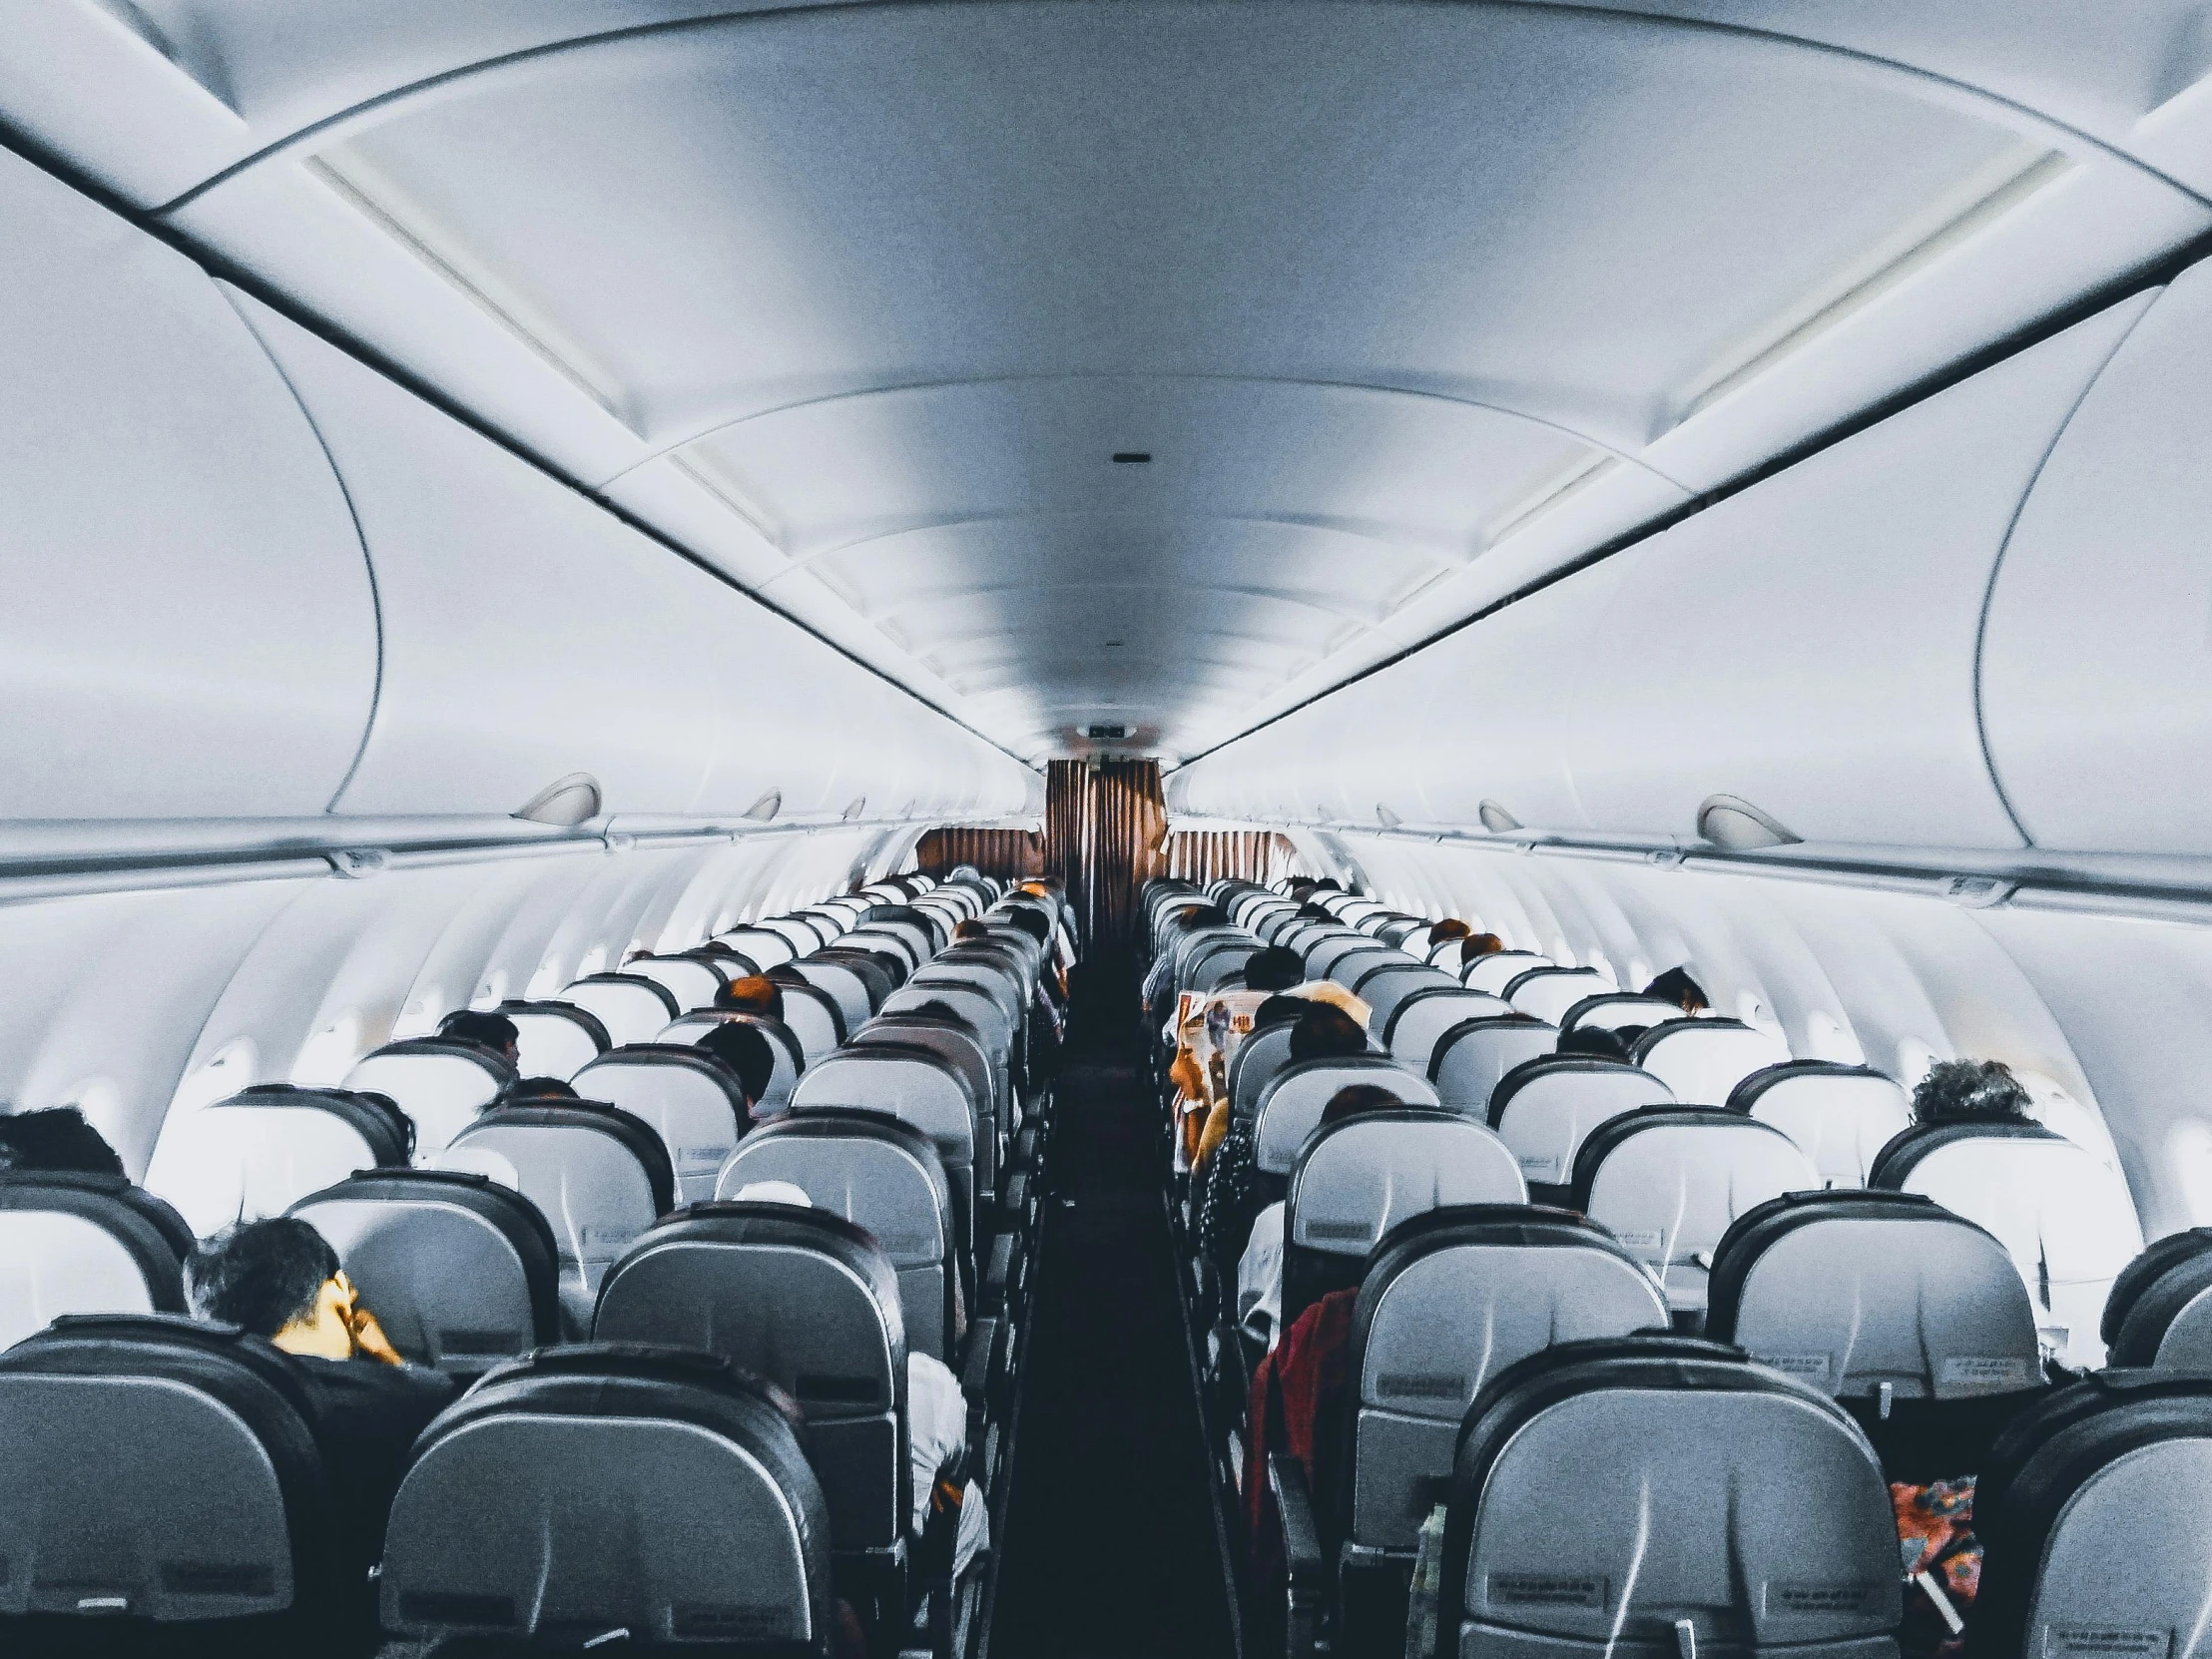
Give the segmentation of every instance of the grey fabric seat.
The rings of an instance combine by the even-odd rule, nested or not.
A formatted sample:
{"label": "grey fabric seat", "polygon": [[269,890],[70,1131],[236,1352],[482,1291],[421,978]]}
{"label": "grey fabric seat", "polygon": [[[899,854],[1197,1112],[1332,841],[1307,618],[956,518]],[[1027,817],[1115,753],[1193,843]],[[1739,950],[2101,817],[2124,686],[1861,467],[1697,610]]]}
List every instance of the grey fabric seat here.
{"label": "grey fabric seat", "polygon": [[1719,1345],[1655,1335],[1569,1344],[1545,1349],[1496,1376],[1471,1406],[1455,1452],[1444,1538],[1435,1659],[1595,1659],[1604,1653],[1686,1659],[1693,1652],[1820,1659],[1891,1659],[1901,1609],[1898,1545],[1889,1491],[1865,1434],[1832,1400]]}
{"label": "grey fabric seat", "polygon": [[361,1168],[403,1166],[408,1159],[407,1122],[388,1100],[363,1092],[260,1084],[199,1110],[174,1115],[165,1123],[148,1168],[146,1187],[172,1204],[198,1237],[210,1235],[231,1223],[280,1214],[292,1202]]}
{"label": "grey fabric seat", "polygon": [[599,1019],[613,1045],[650,1041],[683,1011],[673,994],[653,979],[639,974],[614,972],[589,975],[571,982],[561,991],[561,999],[587,1011]]}
{"label": "grey fabric seat", "polygon": [[408,1361],[470,1378],[501,1361],[560,1341],[559,1255],[550,1226],[530,1199],[479,1174],[428,1169],[366,1171],[297,1202],[288,1213],[309,1223],[329,1243],[394,1348]]}
{"label": "grey fabric seat", "polygon": [[1487,954],[1465,963],[1459,976],[1462,984],[1468,988],[1503,997],[1506,988],[1519,974],[1535,968],[1556,966],[1551,960],[1535,952],[1520,950],[1506,950]]}
{"label": "grey fabric seat", "polygon": [[1573,1207],[1611,1229],[1624,1247],[1661,1280],[1670,1308],[1695,1321],[1706,1308],[1708,1277],[1721,1241],[1735,1221],[1762,1203],[1788,1193],[1820,1189],[1819,1175],[1787,1135],[1743,1115],[1715,1108],[1648,1106],[1610,1118],[1588,1133],[1577,1155],[1573,1175]]}
{"label": "grey fabric seat", "polygon": [[1313,1303],[1331,1291],[1358,1287],[1380,1239],[1410,1217],[1445,1206],[1525,1203],[1526,1189],[1508,1151],[1493,1133],[1472,1122],[1433,1110],[1371,1111],[1315,1131],[1299,1153],[1286,1192],[1281,1327],[1287,1329]]}
{"label": "grey fabric seat", "polygon": [[961,1249],[971,1254],[977,1249],[978,1197],[991,1190],[992,1172],[988,1165],[977,1166],[989,1140],[979,1141],[975,1105],[958,1075],[932,1052],[900,1044],[861,1045],[839,1052],[808,1072],[793,1098],[794,1115],[826,1107],[853,1107],[886,1113],[928,1135],[951,1186],[954,1204],[955,1237]]}
{"label": "grey fabric seat", "polygon": [[728,976],[703,959],[678,955],[646,955],[626,961],[619,971],[652,979],[670,992],[684,1011],[711,1006],[717,994],[728,982]]}
{"label": "grey fabric seat", "polygon": [[1633,1046],[1630,1059],[1667,1084],[1679,1102],[1724,1105],[1740,1082],[1755,1072],[1788,1062],[1792,1057],[1782,1039],[1732,1019],[1686,1018],[1649,1029]]}
{"label": "grey fabric seat", "polygon": [[787,1108],[805,1064],[805,1049],[788,1023],[773,1016],[733,1010],[710,1010],[683,1015],[658,1032],[654,1040],[657,1045],[695,1045],[720,1023],[743,1023],[757,1028],[769,1040],[774,1066],[769,1087],[755,1107],[757,1115],[774,1116]]}
{"label": "grey fabric seat", "polygon": [[576,1005],[554,1001],[507,1000],[500,1003],[495,1010],[515,1023],[518,1035],[518,1070],[522,1076],[551,1076],[566,1080],[612,1045],[607,1029],[594,1015]]}
{"label": "grey fabric seat", "polygon": [[675,1203],[689,1203],[712,1197],[721,1165],[752,1124],[742,1082],[722,1063],[689,1044],[640,1044],[614,1050],[589,1063],[571,1080],[582,1096],[612,1103],[650,1126],[660,1136],[675,1174]]}
{"label": "grey fabric seat", "polygon": [[1882,1148],[1912,1125],[1909,1095],[1896,1080],[1872,1068],[1819,1061],[1792,1061],[1755,1071],[1737,1084],[1725,1103],[1787,1133],[1811,1159],[1829,1187],[1865,1187]]}
{"label": "grey fabric seat", "polygon": [[1683,1009],[1677,1004],[1631,992],[1606,990],[1585,996],[1571,1005],[1558,1021],[1562,1033],[1584,1027],[1614,1030],[1633,1028],[1645,1029],[1683,1017]]}
{"label": "grey fabric seat", "polygon": [[1385,1042],[1393,1016],[1406,999],[1424,991],[1456,992],[1461,990],[1454,979],[1416,961],[1402,961],[1379,965],[1364,972],[1354,987],[1355,992],[1369,1003],[1371,1009],[1370,1030],[1377,1040]]}
{"label": "grey fabric seat", "polygon": [[854,1035],[851,1047],[893,1045],[929,1050],[958,1074],[977,1108],[978,1135],[985,1124],[995,1124],[1001,1148],[1014,1131],[1016,1104],[999,1071],[993,1067],[972,1027],[950,1025],[912,1014],[879,1015]]}
{"label": "grey fabric seat", "polygon": [[1416,987],[1399,1000],[1382,1024],[1382,1038],[1390,1053],[1411,1069],[1428,1076],[1436,1044],[1450,1029],[1470,1019],[1508,1016],[1513,1010],[1500,998],[1466,990],[1447,980],[1444,984]]}
{"label": "grey fabric seat", "polygon": [[802,1448],[808,1429],[786,1395],[728,1363],[702,1354],[597,1346],[548,1350],[494,1371],[423,1432],[392,1507],[378,1589],[383,1629],[404,1638],[529,1640],[572,1650],[623,1633],[639,1645],[799,1655],[826,1652],[834,1614],[826,1498]]}
{"label": "grey fabric seat", "polygon": [[768,976],[780,986],[784,1021],[801,1043],[806,1066],[811,1066],[842,1045],[847,1036],[842,1010],[834,997],[806,981],[795,965],[773,970]]}
{"label": "grey fabric seat", "polygon": [[181,1269],[196,1240],[182,1217],[166,1202],[119,1177],[73,1172],[0,1170],[0,1351],[67,1315],[122,1313],[186,1313]]}
{"label": "grey fabric seat", "polygon": [[1339,925],[1304,945],[1306,971],[1310,979],[1334,978],[1339,964],[1355,954],[1375,952],[1378,948],[1375,939],[1352,928]]}
{"label": "grey fabric seat", "polygon": [[1261,1093],[1274,1076],[1290,1063],[1289,1048],[1294,1021],[1283,1021],[1252,1032],[1240,1045],[1225,1073],[1234,1115],[1241,1122],[1255,1118]]}
{"label": "grey fabric seat", "polygon": [[872,1237],[837,1215],[786,1205],[720,1202],[689,1207],[636,1240],[605,1278],[593,1326],[594,1341],[651,1344],[716,1354],[773,1382],[798,1400],[807,1418],[809,1459],[823,1485],[834,1550],[901,1560],[911,1512],[906,1437],[906,1347],[896,1273]]}
{"label": "grey fabric seat", "polygon": [[448,1167],[469,1168],[473,1160],[486,1160],[475,1172],[506,1178],[541,1211],[552,1231],[560,1264],[559,1295],[568,1332],[579,1336],[589,1331],[592,1311],[604,1274],[628,1246],[674,1205],[674,1171],[661,1138],[649,1125],[605,1103],[563,1102],[497,1107],[484,1114],[447,1149]]}
{"label": "grey fabric seat", "polygon": [[1440,1207],[1394,1226],[1374,1251],[1353,1317],[1348,1366],[1354,1384],[1351,1464],[1338,1535],[1347,1541],[1346,1567],[1411,1554],[1422,1521],[1442,1495],[1462,1418],[1487,1382],[1512,1364],[1555,1343],[1619,1336],[1667,1324],[1667,1310],[1647,1274],[1601,1227],[1563,1212],[1511,1205]]}
{"label": "grey fabric seat", "polygon": [[2108,1295],[2099,1330],[2111,1366],[2133,1368],[2157,1367],[2212,1372],[2212,1228],[2199,1227],[2156,1240],[2121,1272]]}
{"label": "grey fabric seat", "polygon": [[1255,1160],[1264,1187],[1277,1197],[1330,1100],[1342,1089],[1367,1083],[1388,1090],[1409,1106],[1434,1108],[1439,1102],[1429,1084],[1381,1054],[1293,1062],[1277,1073],[1260,1095],[1255,1114]]}
{"label": "grey fabric seat", "polygon": [[1509,981],[1502,994],[1515,1010],[1556,1025],[1571,1008],[1588,997],[1612,989],[1611,981],[1593,969],[1546,965],[1525,970]]}
{"label": "grey fabric seat", "polygon": [[1520,1063],[1553,1052],[1558,1034],[1554,1027],[1519,1013],[1467,1019],[1447,1029],[1432,1046],[1428,1074],[1446,1108],[1486,1123],[1491,1095],[1504,1076]]}
{"label": "grey fabric seat", "polygon": [[763,926],[742,926],[726,930],[717,936],[720,941],[729,944],[754,962],[763,971],[792,961],[796,955],[792,941],[782,932]]}
{"label": "grey fabric seat", "polygon": [[1659,1080],[1625,1063],[1590,1055],[1549,1054],[1523,1061],[1505,1074],[1491,1093],[1487,1120],[1514,1154],[1524,1178],[1551,1191],[1551,1199],[1563,1201],[1572,1180],[1575,1159],[1587,1134],[1609,1119],[1644,1106],[1674,1103],[1672,1094]]}
{"label": "grey fabric seat", "polygon": [[819,1108],[763,1127],[738,1146],[720,1172],[714,1197],[729,1201],[750,1184],[768,1181],[790,1182],[803,1190],[813,1205],[864,1229],[882,1247],[896,1274],[909,1349],[951,1364],[956,1356],[956,1304],[961,1272],[951,1185],[927,1135],[885,1113],[849,1108]]}
{"label": "grey fabric seat", "polygon": [[848,1036],[862,1025],[874,1011],[871,987],[866,978],[848,963],[826,960],[819,954],[792,963],[789,971],[803,976],[807,983],[830,997],[836,1003],[844,1034]]}
{"label": "grey fabric seat", "polygon": [[444,1148],[517,1075],[495,1055],[474,1044],[435,1036],[392,1041],[364,1055],[348,1072],[342,1086],[349,1090],[382,1094],[396,1103],[415,1125],[414,1154],[423,1157]]}

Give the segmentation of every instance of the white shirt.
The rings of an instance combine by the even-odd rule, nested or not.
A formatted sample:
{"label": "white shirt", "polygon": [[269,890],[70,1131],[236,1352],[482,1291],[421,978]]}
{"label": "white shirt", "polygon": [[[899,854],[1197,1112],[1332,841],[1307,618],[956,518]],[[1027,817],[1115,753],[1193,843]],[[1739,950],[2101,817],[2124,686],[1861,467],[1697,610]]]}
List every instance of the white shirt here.
{"label": "white shirt", "polygon": [[[956,1378],[942,1362],[919,1352],[907,1356],[908,1383],[908,1433],[913,1502],[912,1531],[918,1536],[927,1520],[930,1496],[938,1470],[964,1447],[968,1407]],[[976,1483],[970,1479],[963,1494],[954,1557],[954,1577],[964,1572],[989,1535],[984,1498]]]}
{"label": "white shirt", "polygon": [[1279,1201],[1265,1207],[1255,1219],[1247,1245],[1239,1261],[1237,1306],[1241,1328],[1273,1351],[1279,1339],[1283,1289],[1285,1204]]}

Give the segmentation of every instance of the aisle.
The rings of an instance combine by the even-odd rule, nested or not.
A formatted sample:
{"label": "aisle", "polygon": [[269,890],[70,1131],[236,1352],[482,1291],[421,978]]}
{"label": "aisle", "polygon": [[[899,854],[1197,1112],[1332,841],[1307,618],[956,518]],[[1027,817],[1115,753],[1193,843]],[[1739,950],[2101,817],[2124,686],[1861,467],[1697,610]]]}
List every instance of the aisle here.
{"label": "aisle", "polygon": [[1154,1120],[1141,1099],[1134,1069],[1135,980],[1125,961],[1089,964],[1075,993],[1075,1026],[1061,1076],[1053,1158],[1057,1196],[1048,1216],[1012,1479],[990,1659],[1233,1659],[1233,1639],[1155,1156]]}

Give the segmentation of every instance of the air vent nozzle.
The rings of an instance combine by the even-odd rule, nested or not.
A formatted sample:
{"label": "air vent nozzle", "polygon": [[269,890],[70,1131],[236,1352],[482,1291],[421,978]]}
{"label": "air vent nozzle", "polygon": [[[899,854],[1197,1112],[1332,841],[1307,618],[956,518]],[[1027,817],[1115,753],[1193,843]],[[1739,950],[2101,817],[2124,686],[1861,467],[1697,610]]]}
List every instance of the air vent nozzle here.
{"label": "air vent nozzle", "polygon": [[1477,811],[1478,819],[1485,830],[1492,833],[1506,833],[1524,828],[1519,821],[1494,800],[1485,799],[1479,803]]}
{"label": "air vent nozzle", "polygon": [[1767,814],[1737,797],[1715,794],[1699,806],[1696,823],[1697,831],[1705,840],[1729,850],[1753,850],[1802,842],[1802,837]]}
{"label": "air vent nozzle", "polygon": [[603,809],[603,794],[599,782],[589,773],[579,772],[557,779],[511,816],[519,820],[563,828],[573,828],[599,815]]}

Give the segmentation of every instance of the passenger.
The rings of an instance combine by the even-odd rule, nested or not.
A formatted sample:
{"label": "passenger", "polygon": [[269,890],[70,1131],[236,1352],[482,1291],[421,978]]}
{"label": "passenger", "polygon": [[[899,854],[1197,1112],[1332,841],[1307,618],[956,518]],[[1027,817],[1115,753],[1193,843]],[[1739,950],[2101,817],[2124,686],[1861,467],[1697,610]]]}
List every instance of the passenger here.
{"label": "passenger", "polygon": [[[1258,1213],[1238,1265],[1236,1294],[1240,1328],[1254,1340],[1272,1349],[1279,1334],[1283,1286],[1286,1204],[1277,1200]],[[1394,1093],[1379,1086],[1363,1084],[1341,1089],[1325,1106],[1315,1132],[1365,1112],[1395,1109],[1405,1105]]]}
{"label": "passenger", "polygon": [[753,974],[733,980],[717,992],[714,1003],[716,1009],[753,1013],[781,1019],[784,1015],[784,1000],[781,985],[767,975]]}
{"label": "passenger", "polygon": [[1676,1004],[1692,1017],[1708,1012],[1711,1006],[1709,998],[1700,984],[1692,978],[1685,967],[1678,966],[1659,974],[1644,988],[1643,995]]}
{"label": "passenger", "polygon": [[[1209,1106],[1188,1159],[1195,1180],[1199,1178],[1226,1138],[1232,1124],[1233,1102],[1225,1092]],[[1252,1030],[1244,1038],[1248,1042],[1261,1031],[1271,1026],[1299,1019],[1312,1005],[1308,999],[1280,993],[1269,996],[1254,1012]],[[1195,1057],[1191,1062],[1190,1080],[1199,1077]],[[1181,1065],[1184,1051],[1179,1051],[1177,1064]],[[1185,1079],[1179,1076],[1176,1080],[1180,1088]]]}
{"label": "passenger", "polygon": [[989,926],[979,918],[967,918],[959,922],[954,929],[953,937],[955,942],[968,942],[986,940],[991,936]]}
{"label": "passenger", "polygon": [[1625,1061],[1629,1059],[1629,1048],[1621,1030],[1589,1026],[1579,1026],[1560,1036],[1555,1046],[1559,1054],[1581,1054]]}
{"label": "passenger", "polygon": [[1051,942],[1052,926],[1046,918],[1031,907],[1023,906],[1015,910],[1010,918],[1013,925],[1030,935],[1041,946],[1049,946]]}
{"label": "passenger", "polygon": [[241,1327],[290,1355],[309,1381],[317,1408],[313,1430],[323,1456],[349,1559],[372,1562],[380,1556],[384,1525],[415,1437],[459,1391],[456,1382],[436,1372],[404,1365],[342,1271],[336,1253],[313,1227],[295,1217],[278,1217],[236,1225],[199,1244],[184,1267],[188,1303],[197,1318]]}
{"label": "passenger", "polygon": [[549,1075],[517,1079],[503,1086],[491,1103],[495,1108],[537,1101],[576,1100],[579,1094],[570,1083]]}
{"label": "passenger", "polygon": [[1460,962],[1462,966],[1484,956],[1501,952],[1506,948],[1502,937],[1493,932],[1470,933],[1461,943]]}
{"label": "passenger", "polygon": [[1426,943],[1430,949],[1448,940],[1464,940],[1472,935],[1473,929],[1465,921],[1455,918],[1446,918],[1433,923],[1427,932]]}
{"label": "passenger", "polygon": [[[912,1482],[912,1531],[917,1542],[924,1536],[933,1510],[958,1509],[952,1572],[957,1580],[988,1540],[988,1521],[983,1496],[973,1479],[965,1479],[967,1404],[956,1378],[941,1361],[912,1350],[907,1355],[909,1456]],[[771,1180],[745,1184],[733,1197],[739,1202],[812,1207],[811,1196],[794,1182]],[[940,1479],[955,1479],[951,1492],[939,1492]]]}
{"label": "passenger", "polygon": [[1268,946],[1247,960],[1244,971],[1246,988],[1253,991],[1280,992],[1287,991],[1302,981],[1304,974],[1303,961],[1296,952],[1281,946]]}
{"label": "passenger", "polygon": [[2032,1123],[2031,1097],[2002,1061],[1955,1059],[1935,1063],[1913,1092],[1912,1109],[1916,1123],[1923,1125],[1970,1122]]}
{"label": "passenger", "polygon": [[745,1096],[749,1120],[755,1124],[763,1120],[761,1106],[772,1086],[775,1074],[775,1055],[767,1035],[757,1027],[737,1020],[718,1024],[694,1045],[721,1064],[739,1080]]}
{"label": "passenger", "polygon": [[71,1172],[120,1177],[127,1175],[119,1155],[74,1105],[0,1116],[0,1168],[50,1172]]}
{"label": "passenger", "polygon": [[445,1039],[470,1043],[497,1057],[511,1070],[519,1070],[519,1031],[512,1020],[497,1012],[462,1009],[448,1014],[439,1023],[437,1034]]}
{"label": "passenger", "polygon": [[1182,911],[1174,920],[1174,931],[1151,966],[1143,988],[1143,999],[1155,1028],[1166,1024],[1173,1012],[1166,1002],[1175,992],[1175,974],[1180,962],[1182,941],[1187,935],[1205,927],[1226,925],[1229,919],[1225,911],[1216,906],[1203,905]]}

